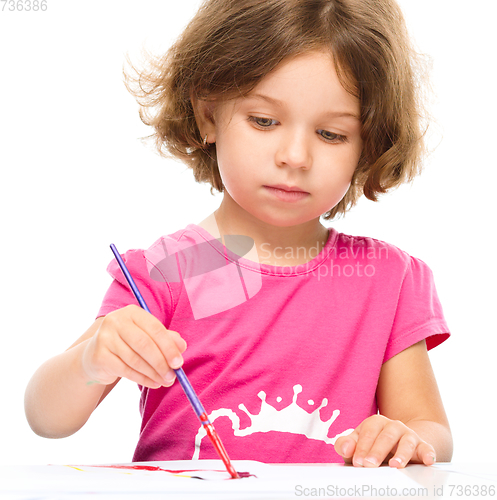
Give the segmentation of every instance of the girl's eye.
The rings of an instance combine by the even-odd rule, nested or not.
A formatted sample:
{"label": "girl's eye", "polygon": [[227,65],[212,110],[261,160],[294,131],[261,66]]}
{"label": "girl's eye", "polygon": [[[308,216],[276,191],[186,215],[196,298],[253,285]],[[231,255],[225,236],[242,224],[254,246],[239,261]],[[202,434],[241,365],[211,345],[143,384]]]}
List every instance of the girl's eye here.
{"label": "girl's eye", "polygon": [[[325,141],[333,144],[347,142],[347,137],[342,135],[331,132],[325,130],[319,129],[317,132]],[[247,120],[253,123],[259,128],[262,129],[268,129],[278,123],[276,120],[270,118],[262,117],[249,116]]]}
{"label": "girl's eye", "polygon": [[347,140],[346,136],[341,135],[337,134],[324,130],[318,130],[319,133],[326,141],[336,143],[342,142],[346,142]]}
{"label": "girl's eye", "polygon": [[254,123],[261,128],[268,128],[276,123],[276,120],[271,119],[269,118],[259,117],[249,116],[248,120]]}

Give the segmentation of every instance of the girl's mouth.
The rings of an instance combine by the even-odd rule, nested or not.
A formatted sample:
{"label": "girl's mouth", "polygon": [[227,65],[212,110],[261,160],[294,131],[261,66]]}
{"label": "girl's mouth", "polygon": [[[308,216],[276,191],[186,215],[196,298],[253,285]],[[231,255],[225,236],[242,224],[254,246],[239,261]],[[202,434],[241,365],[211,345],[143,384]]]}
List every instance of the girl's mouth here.
{"label": "girl's mouth", "polygon": [[309,196],[309,193],[295,187],[291,188],[284,186],[279,185],[277,186],[263,186],[267,191],[279,200],[287,202],[296,202],[301,200]]}

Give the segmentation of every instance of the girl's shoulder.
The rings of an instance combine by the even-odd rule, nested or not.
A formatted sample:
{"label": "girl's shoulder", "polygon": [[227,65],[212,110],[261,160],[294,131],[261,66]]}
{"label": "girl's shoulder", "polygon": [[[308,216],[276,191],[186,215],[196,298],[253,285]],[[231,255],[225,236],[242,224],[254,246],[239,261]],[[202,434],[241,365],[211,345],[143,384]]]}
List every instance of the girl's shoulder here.
{"label": "girl's shoulder", "polygon": [[353,235],[337,232],[336,235],[336,242],[335,247],[337,252],[347,253],[348,251],[352,255],[361,255],[369,256],[373,258],[377,256],[390,256],[390,257],[407,263],[413,257],[405,251],[393,244],[379,239],[368,236]]}
{"label": "girl's shoulder", "polygon": [[404,276],[409,272],[421,272],[430,274],[431,271],[426,263],[419,258],[411,255],[406,251],[391,243],[373,237],[353,235],[337,232],[336,238],[336,242],[332,250],[332,254],[331,258],[344,262],[361,262],[365,265],[373,266],[378,270],[388,270]]}

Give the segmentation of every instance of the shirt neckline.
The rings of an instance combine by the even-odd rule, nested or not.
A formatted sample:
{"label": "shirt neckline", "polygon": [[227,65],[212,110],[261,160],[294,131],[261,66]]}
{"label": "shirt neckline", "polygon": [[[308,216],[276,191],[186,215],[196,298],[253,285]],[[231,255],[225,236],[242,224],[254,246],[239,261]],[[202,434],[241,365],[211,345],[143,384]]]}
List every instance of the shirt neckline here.
{"label": "shirt neckline", "polygon": [[217,251],[231,261],[246,269],[264,274],[284,276],[295,276],[310,273],[324,263],[335,246],[338,238],[338,232],[333,228],[328,228],[328,238],[326,243],[319,254],[311,260],[305,263],[294,266],[278,266],[259,263],[240,257],[229,250],[216,239],[206,230],[196,224],[190,224],[185,228],[195,232],[213,247]]}

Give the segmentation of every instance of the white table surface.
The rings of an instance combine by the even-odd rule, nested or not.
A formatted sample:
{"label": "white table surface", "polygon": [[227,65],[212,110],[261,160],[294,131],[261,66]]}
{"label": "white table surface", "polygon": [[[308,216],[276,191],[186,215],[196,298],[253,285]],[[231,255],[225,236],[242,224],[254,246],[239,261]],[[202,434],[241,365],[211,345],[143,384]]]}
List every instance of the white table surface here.
{"label": "white table surface", "polygon": [[[144,462],[139,464],[119,464],[126,468],[115,468],[104,466],[75,464],[53,465],[10,465],[0,467],[0,500],[57,500],[96,499],[101,500],[134,499],[237,499],[359,498],[479,498],[488,499],[497,498],[497,464],[462,464],[442,463],[429,467],[418,465],[409,465],[404,469],[397,470],[384,466],[376,469],[360,468],[338,464],[324,465],[292,464],[276,465],[250,461],[232,461],[238,471],[249,472],[258,476],[233,481],[219,460],[195,461]],[[146,464],[170,470],[200,470],[200,472],[187,472],[176,475],[163,471],[135,470],[127,467]],[[206,479],[202,480],[184,476],[191,474],[203,475]]]}

